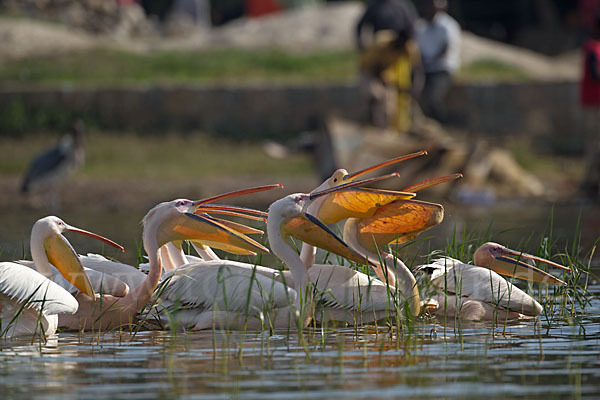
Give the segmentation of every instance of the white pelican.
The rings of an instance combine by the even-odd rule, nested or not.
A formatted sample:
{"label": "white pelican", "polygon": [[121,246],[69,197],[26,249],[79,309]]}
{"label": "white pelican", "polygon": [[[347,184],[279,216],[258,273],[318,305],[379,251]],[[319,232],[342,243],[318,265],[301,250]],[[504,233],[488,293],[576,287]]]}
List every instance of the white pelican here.
{"label": "white pelican", "polygon": [[[261,213],[255,210],[239,207],[218,205],[213,202],[230,198],[274,189],[283,187],[277,184],[242,189],[196,201],[184,200],[190,202],[190,212],[202,214],[202,218],[207,220],[206,230],[197,240],[192,242],[197,244],[199,250],[206,244],[238,254],[256,254],[257,249],[262,252],[269,251],[257,243],[245,237],[244,234],[253,233],[263,233],[262,231],[204,214],[208,212],[223,214],[230,214],[247,218],[253,218],[245,213],[258,214],[265,218],[267,213]],[[147,275],[141,270],[147,270],[149,264],[142,264],[139,269],[133,266],[113,261],[96,254],[88,254],[80,258],[87,271],[95,291],[123,298],[131,290],[138,288],[145,280]],[[160,249],[162,265],[165,270],[170,270],[189,262],[188,257],[184,255],[181,249],[181,241],[176,241],[178,248],[170,242]],[[249,244],[250,249],[237,247],[231,244],[228,239],[233,237],[237,240],[246,241],[246,248]],[[237,231],[243,235],[236,237],[232,230]],[[217,239],[210,241],[211,235],[216,235]],[[205,255],[209,254],[207,250]]]}
{"label": "white pelican", "polygon": [[78,301],[60,286],[52,281],[54,266],[65,279],[87,295],[93,296],[94,292],[80,262],[70,244],[61,234],[66,231],[74,232],[90,236],[116,246],[120,247],[113,242],[96,234],[76,228],[53,216],[48,216],[37,221],[33,226],[30,241],[31,255],[37,271],[18,263],[6,262],[0,263],[0,292],[1,336],[12,336],[39,333],[45,335],[53,334],[58,326],[58,315],[73,314],[78,310]]}
{"label": "white pelican", "polygon": [[[215,233],[215,225],[212,221],[188,212],[195,202],[183,199],[161,203],[149,211],[143,220],[143,243],[150,262],[150,271],[142,284],[122,297],[117,297],[107,294],[89,296],[89,291],[85,293],[80,293],[75,297],[79,303],[79,310],[73,315],[59,315],[59,326],[79,330],[87,330],[92,329],[99,330],[112,329],[128,325],[135,321],[141,309],[151,302],[153,293],[160,280],[162,267],[159,252],[160,247],[169,242],[179,240],[191,240],[212,235],[211,238],[217,242],[221,240],[223,233]],[[234,240],[235,244],[241,247],[247,246],[244,240]],[[217,226],[217,231],[222,228]]]}
{"label": "white pelican", "polygon": [[[530,318],[538,316],[543,310],[542,306],[533,298],[499,275],[501,274],[531,281],[558,284],[564,284],[564,282],[541,270],[520,260],[529,259],[547,264],[565,270],[569,268],[545,259],[509,249],[499,244],[488,242],[477,249],[473,257],[474,266],[448,257],[437,259],[430,264],[420,266],[416,269],[430,274],[432,283],[438,292],[426,302],[433,306],[435,315],[474,321]],[[518,258],[511,258],[506,256],[511,255]]]}
{"label": "white pelican", "polygon": [[[368,198],[378,191],[370,191],[368,196],[356,189],[333,193],[329,198],[322,200],[317,215],[329,222],[337,222],[341,217],[364,213],[360,218],[348,218],[344,227],[344,239],[353,248],[378,265],[374,269],[381,281],[371,280],[369,284],[375,283],[377,290],[372,290],[371,299],[373,306],[360,314],[362,318],[375,317],[386,308],[392,312],[390,292],[382,290],[378,287],[384,282],[394,289],[391,294],[401,294],[400,303],[407,301],[412,313],[417,314],[420,308],[418,291],[414,277],[402,261],[385,252],[383,248],[390,243],[403,243],[414,238],[417,234],[441,222],[443,215],[443,207],[437,204],[399,198],[390,202],[374,202]],[[564,269],[568,268],[544,259],[511,250],[497,244],[486,243],[476,251],[473,262],[481,267],[470,266],[448,258],[437,260],[432,264],[419,267],[418,270],[431,271],[434,284],[440,292],[425,302],[428,309],[437,308],[437,315],[458,315],[461,319],[484,320],[495,317],[512,319],[539,315],[541,307],[535,300],[507,281],[497,273],[538,282],[564,284],[559,279],[517,259],[509,259],[506,255],[518,256],[546,263],[555,267]],[[460,177],[460,173],[424,181],[403,190],[410,192],[415,192],[427,187]],[[447,278],[457,274],[461,276],[459,281]],[[345,289],[356,292],[352,285],[347,285]],[[444,268],[453,273],[444,275]],[[360,307],[348,306],[352,311]],[[355,313],[351,318],[357,318]]]}
{"label": "white pelican", "polygon": [[[415,281],[409,269],[402,263],[390,263],[391,255],[388,256],[379,249],[372,248],[373,240],[370,236],[376,230],[368,229],[369,237],[363,238],[366,233],[358,234],[361,228],[357,228],[360,218],[365,225],[372,225],[373,219],[381,220],[385,218],[385,225],[377,228],[380,239],[387,239],[385,244],[397,240],[399,234],[407,241],[423,231],[440,223],[443,218],[443,209],[440,205],[410,200],[416,192],[428,187],[459,178],[462,174],[455,174],[424,181],[400,191],[355,188],[335,192],[312,203],[309,207],[308,212],[315,215],[326,224],[336,223],[348,217],[344,230],[344,238],[350,246],[371,260],[379,280],[348,267],[318,264],[314,264],[316,248],[305,243],[302,247],[301,258],[308,268],[311,280],[321,292],[322,304],[315,314],[317,321],[331,320],[342,321],[351,325],[374,322],[397,311],[398,307],[406,301],[412,314],[419,314],[419,299]],[[352,174],[343,169],[338,170],[315,190],[321,190],[350,182],[358,177],[382,167],[426,154],[425,150],[393,159]],[[399,289],[399,293],[391,293],[386,283],[395,286],[397,273],[401,275],[397,281],[403,284]],[[380,261],[384,261],[388,266],[381,269]],[[356,229],[352,236],[347,232],[352,228]],[[395,266],[395,271],[390,270],[391,265]],[[360,244],[359,237],[366,243]]]}
{"label": "white pelican", "polygon": [[[390,309],[394,307],[390,299],[390,293],[385,283],[348,267],[325,264],[313,264],[316,248],[305,241],[303,244],[301,258],[308,271],[309,280],[320,290],[322,301],[315,315],[316,321],[331,320],[344,321],[350,324],[358,324],[377,320],[390,313]],[[376,169],[427,153],[422,151],[393,159],[350,175],[344,170],[339,170],[329,179],[313,192],[345,185],[344,190],[329,191],[330,195],[314,199],[308,207],[309,214],[317,214],[329,223],[334,223],[345,217],[371,215],[380,207],[388,203],[413,197],[415,193],[411,193],[365,189],[351,189],[348,184],[354,182],[354,187],[367,181],[355,182],[356,178]],[[238,264],[239,268],[247,268],[251,274],[259,275],[285,283],[291,287],[298,288],[294,274],[289,271],[283,271],[258,265]],[[459,177],[459,173],[451,176],[434,179],[409,187],[415,191]],[[163,258],[174,260],[174,266],[187,262],[181,250],[169,246],[168,256]],[[207,247],[197,250],[203,259],[218,260],[215,254]],[[432,221],[427,227],[419,226],[420,230],[412,227],[413,237],[419,232],[433,225]],[[406,282],[410,289],[405,297],[412,298],[414,287],[411,283]],[[379,278],[384,279],[384,272],[378,272]],[[414,313],[418,313],[418,308],[410,307]],[[441,222],[441,215],[436,223]],[[185,271],[190,272],[188,266]],[[196,267],[203,264],[195,264]]]}
{"label": "white pelican", "polygon": [[[364,262],[364,258],[352,250],[314,217],[304,213],[311,201],[347,186],[343,186],[327,191],[310,194],[294,194],[274,202],[269,208],[267,223],[267,232],[273,253],[283,260],[290,270],[294,289],[282,278],[283,282],[276,279],[282,277],[279,270],[226,260],[215,260],[183,265],[165,274],[168,284],[160,291],[161,305],[166,308],[158,316],[163,323],[177,324],[188,329],[206,329],[215,326],[228,329],[253,329],[302,327],[309,323],[311,315],[311,305],[306,268],[286,239],[289,235],[358,262]],[[377,179],[352,183],[357,186]],[[171,315],[166,311],[175,311]]]}

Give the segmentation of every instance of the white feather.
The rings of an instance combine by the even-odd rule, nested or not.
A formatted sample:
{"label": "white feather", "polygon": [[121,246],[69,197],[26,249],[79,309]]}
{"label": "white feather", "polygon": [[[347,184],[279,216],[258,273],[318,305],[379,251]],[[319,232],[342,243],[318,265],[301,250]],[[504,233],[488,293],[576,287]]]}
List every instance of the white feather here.
{"label": "white feather", "polygon": [[[7,336],[12,336],[36,333],[40,333],[40,328],[46,335],[54,332],[58,323],[57,314],[67,313],[72,314],[78,310],[78,304],[75,298],[64,289],[34,270],[20,264],[9,262],[1,262],[0,267],[0,307],[2,322],[2,333]],[[12,321],[15,315],[21,308],[23,312]]]}
{"label": "white feather", "polygon": [[420,266],[419,269],[432,268],[432,283],[445,293],[466,299],[479,301],[488,305],[501,308],[505,310],[530,316],[537,316],[542,312],[543,308],[537,301],[517,287],[507,281],[497,273],[488,269],[464,263],[451,258],[436,259],[432,264]]}
{"label": "white feather", "polygon": [[[133,266],[109,260],[102,256],[101,255],[88,253],[87,255],[81,255],[80,258],[82,263],[85,267],[111,277],[119,281],[128,286],[130,290],[134,290],[141,285],[147,276],[141,271]],[[104,287],[103,293],[108,294],[112,294],[110,290],[118,288],[109,281]],[[99,290],[94,286],[94,290]],[[90,280],[92,280],[92,276],[90,276]],[[109,291],[105,289],[109,287]]]}

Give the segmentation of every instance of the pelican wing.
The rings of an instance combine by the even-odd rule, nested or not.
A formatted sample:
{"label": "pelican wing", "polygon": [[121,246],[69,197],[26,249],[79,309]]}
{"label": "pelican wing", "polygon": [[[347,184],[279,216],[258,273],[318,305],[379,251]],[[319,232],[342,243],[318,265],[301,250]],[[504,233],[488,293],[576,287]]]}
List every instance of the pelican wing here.
{"label": "pelican wing", "polygon": [[64,289],[39,273],[23,265],[9,262],[0,263],[0,293],[10,298],[19,303],[27,302],[26,308],[34,308],[42,311],[48,315],[66,313],[75,313],[78,308],[78,303],[75,298]]}
{"label": "pelican wing", "polygon": [[315,285],[320,293],[317,299],[322,302],[325,306],[350,310],[360,310],[362,312],[393,310],[393,287],[388,292],[388,287],[381,281],[368,275],[343,266],[324,264],[315,264],[308,271],[310,279]]}
{"label": "pelican wing", "polygon": [[146,274],[131,265],[125,264],[110,260],[100,255],[87,253],[87,255],[81,255],[80,259],[84,267],[88,268],[87,272],[90,279],[95,290],[100,291],[100,284],[104,293],[118,296],[118,292],[124,289],[122,285],[127,285],[131,291],[140,286],[146,278]]}
{"label": "pelican wing", "polygon": [[304,214],[304,216],[293,217],[282,224],[282,231],[305,243],[321,248],[346,258],[357,263],[362,264],[367,263],[367,259],[351,248],[320,221],[309,214]]}
{"label": "pelican wing", "polygon": [[[118,297],[123,297],[131,290],[135,289],[142,283],[146,276],[143,272],[131,266],[124,264],[112,261],[100,255],[95,254],[79,255],[81,262],[95,292],[112,295]],[[58,270],[55,266],[51,265],[52,273],[52,281],[74,295],[80,292],[77,288],[70,283]],[[34,262],[26,260],[17,260],[16,263],[35,269]]]}
{"label": "pelican wing", "polygon": [[430,267],[436,269],[432,277],[434,284],[447,293],[480,301],[508,310],[532,316],[539,315],[543,310],[542,306],[533,298],[514,285],[507,281],[498,274],[488,269],[467,264],[451,258],[443,258],[434,261],[434,263],[423,267]]}
{"label": "pelican wing", "polygon": [[414,193],[385,190],[366,188],[350,188],[337,191],[327,196],[320,207],[317,216],[323,223],[328,225],[336,223],[345,218],[364,218],[371,217],[377,208],[383,206],[396,200],[406,200],[415,197]]}
{"label": "pelican wing", "polygon": [[269,278],[254,271],[252,265],[232,261],[216,260],[204,262],[200,264],[190,264],[176,269],[165,274],[164,281],[166,285],[159,298],[167,305],[172,305],[179,309],[196,309],[200,312],[207,310],[247,312],[254,315],[258,312],[267,309],[275,309],[289,306],[296,301],[296,292],[282,283]]}
{"label": "pelican wing", "polygon": [[391,243],[404,243],[412,239],[422,232],[440,223],[443,219],[444,210],[440,204],[423,202],[416,200],[398,200],[378,208],[371,218],[363,218],[358,221],[358,232],[357,237],[360,244],[367,249],[377,254],[379,248]]}

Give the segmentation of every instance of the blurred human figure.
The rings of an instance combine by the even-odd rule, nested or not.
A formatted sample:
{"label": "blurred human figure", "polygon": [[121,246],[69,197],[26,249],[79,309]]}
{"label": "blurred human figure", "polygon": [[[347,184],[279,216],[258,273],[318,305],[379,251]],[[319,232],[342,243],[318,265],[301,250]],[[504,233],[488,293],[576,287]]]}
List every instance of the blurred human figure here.
{"label": "blurred human figure", "polygon": [[417,14],[412,4],[404,0],[373,0],[368,4],[366,10],[356,25],[356,40],[357,46],[361,52],[360,61],[360,84],[362,91],[366,94],[368,105],[368,118],[370,123],[381,128],[391,127],[403,131],[410,127],[412,98],[411,94],[412,84],[413,66],[419,58],[417,46],[412,42],[415,21]]}
{"label": "blurred human figure", "polygon": [[85,156],[83,144],[83,136],[84,124],[80,119],[73,123],[68,134],[63,136],[55,147],[47,150],[35,157],[30,165],[22,183],[21,192],[25,194],[32,192],[36,192],[41,195],[45,206],[52,211],[58,211],[60,204],[59,194],[60,190],[59,184],[64,179],[73,171],[83,164]]}
{"label": "blurred human figure", "polygon": [[592,35],[583,43],[583,73],[580,86],[580,103],[583,108],[586,138],[585,149],[585,175],[581,187],[584,193],[591,199],[596,201],[600,201],[600,9],[598,9],[595,15],[595,19],[592,28]]}
{"label": "blurred human figure", "polygon": [[460,50],[461,30],[459,24],[446,12],[447,6],[447,0],[424,0],[422,14],[423,19],[415,25],[416,39],[420,49],[425,77],[425,82],[421,102],[425,114],[442,122],[446,122],[447,117],[444,102],[452,81],[453,74],[460,68]]}
{"label": "blurred human figure", "polygon": [[371,0],[368,4],[365,11],[359,20],[356,26],[356,41],[358,47],[361,51],[366,45],[371,44],[365,38],[365,31],[369,31],[371,42],[376,32],[384,30],[390,30],[399,34],[404,32],[410,39],[413,35],[414,24],[417,18],[417,13],[412,3],[405,0]]}
{"label": "blurred human figure", "polygon": [[420,56],[415,42],[390,30],[381,30],[376,33],[373,42],[362,51],[360,60],[361,82],[361,87],[368,97],[369,111],[369,122],[380,128],[389,128],[404,132],[410,130],[412,118],[412,106],[415,88],[418,84],[419,77]]}

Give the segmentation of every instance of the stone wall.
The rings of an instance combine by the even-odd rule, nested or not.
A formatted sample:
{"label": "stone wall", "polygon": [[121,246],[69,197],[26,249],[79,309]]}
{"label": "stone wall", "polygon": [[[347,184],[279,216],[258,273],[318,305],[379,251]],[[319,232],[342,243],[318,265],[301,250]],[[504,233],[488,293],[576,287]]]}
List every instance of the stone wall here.
{"label": "stone wall", "polygon": [[508,135],[523,135],[534,138],[542,146],[546,146],[568,152],[581,152],[584,135],[581,110],[578,100],[578,82],[529,82],[522,83],[466,84],[455,86],[451,92],[448,101],[449,112],[457,125],[471,131],[484,133],[498,139]]}
{"label": "stone wall", "polygon": [[[340,85],[198,87],[124,88],[71,88],[0,90],[0,132],[7,134],[20,134],[32,130],[60,128],[69,124],[73,117],[83,117],[90,125],[105,129],[161,133],[167,130],[197,130],[226,135],[236,138],[286,138],[316,127],[322,116],[332,114],[360,121],[366,113],[358,88],[354,84]],[[575,151],[582,150],[579,139],[583,134],[580,127],[581,114],[577,100],[577,84],[573,82],[545,83],[460,84],[453,88],[448,104],[454,124],[465,130],[484,133],[497,139],[510,135],[525,135],[539,139],[542,144],[563,147]]]}

